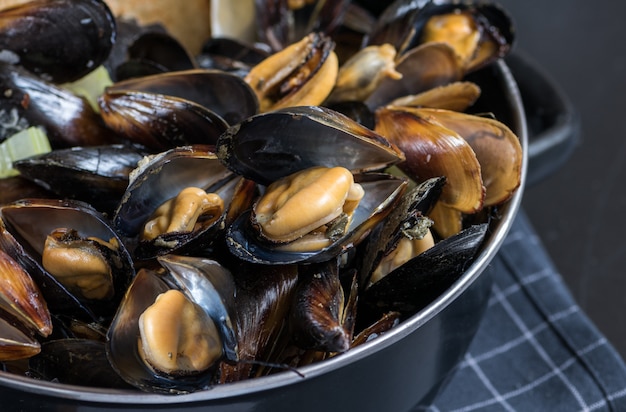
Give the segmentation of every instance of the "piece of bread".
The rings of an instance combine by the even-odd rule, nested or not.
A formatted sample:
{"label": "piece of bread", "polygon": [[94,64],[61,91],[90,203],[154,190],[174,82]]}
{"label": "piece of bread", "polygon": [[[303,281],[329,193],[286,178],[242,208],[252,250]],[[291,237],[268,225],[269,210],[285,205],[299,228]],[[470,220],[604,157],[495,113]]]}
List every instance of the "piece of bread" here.
{"label": "piece of bread", "polygon": [[211,0],[187,0],[183,2],[178,0],[105,0],[115,15],[122,18],[135,19],[139,24],[146,25],[156,23],[161,23],[173,37],[179,41],[194,55],[200,52],[203,43],[211,37],[210,14]]}

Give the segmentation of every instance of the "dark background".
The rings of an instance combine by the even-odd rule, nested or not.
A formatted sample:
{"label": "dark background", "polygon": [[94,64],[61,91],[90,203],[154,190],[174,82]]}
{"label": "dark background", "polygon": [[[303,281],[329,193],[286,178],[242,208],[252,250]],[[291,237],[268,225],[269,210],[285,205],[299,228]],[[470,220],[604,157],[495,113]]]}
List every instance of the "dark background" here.
{"label": "dark background", "polygon": [[522,205],[577,302],[620,353],[626,358],[626,325],[623,314],[626,309],[626,250],[624,209],[626,205],[626,107],[623,100],[626,93],[626,30],[624,22],[626,3],[610,1],[552,0],[503,0],[499,2],[513,15],[517,29],[517,41],[515,49],[532,58],[562,90],[580,118],[580,133],[571,153],[555,172],[526,188]]}

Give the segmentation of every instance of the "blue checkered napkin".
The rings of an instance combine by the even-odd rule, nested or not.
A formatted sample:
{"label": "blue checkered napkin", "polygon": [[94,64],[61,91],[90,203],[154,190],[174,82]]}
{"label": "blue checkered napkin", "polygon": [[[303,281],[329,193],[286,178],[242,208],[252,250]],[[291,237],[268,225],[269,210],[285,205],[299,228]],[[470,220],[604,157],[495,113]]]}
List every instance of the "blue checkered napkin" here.
{"label": "blue checkered napkin", "polygon": [[476,336],[468,352],[449,383],[435,400],[432,406],[421,410],[434,411],[626,411],[626,366],[615,350],[577,305],[570,294],[525,215],[521,211],[494,262],[495,268],[494,283],[488,307]]}

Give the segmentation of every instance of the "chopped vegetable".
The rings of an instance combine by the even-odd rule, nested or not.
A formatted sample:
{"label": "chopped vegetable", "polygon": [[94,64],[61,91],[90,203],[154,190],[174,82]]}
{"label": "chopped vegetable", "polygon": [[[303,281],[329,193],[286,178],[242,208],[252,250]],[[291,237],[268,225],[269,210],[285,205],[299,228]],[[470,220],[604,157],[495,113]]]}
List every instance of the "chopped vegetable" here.
{"label": "chopped vegetable", "polygon": [[103,93],[105,88],[109,86],[113,83],[107,70],[104,66],[100,66],[82,78],[74,82],[64,84],[63,86],[78,95],[85,97],[86,99],[95,111],[99,113],[99,107],[97,103],[97,98]]}
{"label": "chopped vegetable", "polygon": [[51,147],[44,129],[40,127],[30,127],[11,136],[0,144],[0,178],[8,177],[17,175],[20,173],[13,168],[13,161],[20,160],[32,156],[49,152],[51,151]]}

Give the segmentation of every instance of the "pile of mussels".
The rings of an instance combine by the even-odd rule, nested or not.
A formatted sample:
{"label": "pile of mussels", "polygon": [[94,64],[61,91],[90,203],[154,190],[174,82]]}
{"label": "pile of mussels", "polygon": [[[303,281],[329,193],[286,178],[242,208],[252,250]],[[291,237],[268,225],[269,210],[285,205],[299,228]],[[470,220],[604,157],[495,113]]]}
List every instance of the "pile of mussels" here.
{"label": "pile of mussels", "polygon": [[[471,263],[501,205],[520,185],[522,153],[518,139],[505,125],[488,114],[466,114],[482,91],[465,76],[507,54],[513,39],[510,17],[496,4],[465,1],[395,1],[376,18],[354,1],[319,2],[257,1],[258,44],[225,38],[208,39],[200,56],[192,56],[163,30],[117,20],[100,0],[41,0],[0,11],[0,109],[2,140],[13,130],[38,125],[47,132],[53,151],[14,162],[20,176],[0,180],[0,364],[5,371],[64,383],[180,394],[294,368],[340,354],[388,330],[427,305],[454,282]],[[103,66],[113,80],[93,105],[64,86]]]}

